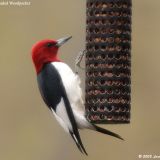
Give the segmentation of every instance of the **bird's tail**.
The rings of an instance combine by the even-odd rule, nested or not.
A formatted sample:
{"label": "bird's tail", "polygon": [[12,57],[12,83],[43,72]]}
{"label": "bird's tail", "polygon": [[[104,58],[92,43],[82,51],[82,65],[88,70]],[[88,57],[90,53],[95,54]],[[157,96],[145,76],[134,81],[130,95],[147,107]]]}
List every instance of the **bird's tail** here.
{"label": "bird's tail", "polygon": [[106,129],[100,127],[94,124],[91,125],[94,127],[91,128],[89,128],[98,132],[112,136],[122,140],[124,140],[121,136],[117,134]]}
{"label": "bird's tail", "polygon": [[85,153],[83,154],[88,155],[86,151],[80,138],[79,136],[79,138],[75,136],[73,132],[70,131],[70,133],[77,146],[81,153]]}

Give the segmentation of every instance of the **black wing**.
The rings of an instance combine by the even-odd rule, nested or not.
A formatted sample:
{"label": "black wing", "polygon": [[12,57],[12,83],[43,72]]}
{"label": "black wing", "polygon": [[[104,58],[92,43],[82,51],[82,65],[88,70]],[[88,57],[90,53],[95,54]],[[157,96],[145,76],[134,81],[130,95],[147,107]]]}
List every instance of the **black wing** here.
{"label": "black wing", "polygon": [[63,91],[61,85],[61,79],[57,71],[53,65],[51,64],[46,64],[43,68],[41,72],[38,74],[37,79],[40,92],[43,99],[47,106],[51,109],[51,108],[55,110],[56,110],[57,105],[60,103],[62,97]]}

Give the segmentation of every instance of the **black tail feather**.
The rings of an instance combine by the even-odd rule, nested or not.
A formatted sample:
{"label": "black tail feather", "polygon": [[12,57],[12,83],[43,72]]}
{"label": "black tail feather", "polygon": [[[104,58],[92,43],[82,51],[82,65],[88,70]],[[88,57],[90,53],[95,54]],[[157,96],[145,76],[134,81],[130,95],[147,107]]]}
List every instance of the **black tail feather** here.
{"label": "black tail feather", "polygon": [[78,138],[77,135],[74,134],[76,139],[74,140],[77,141],[78,144],[83,152],[84,153],[86,154],[84,155],[88,155],[81,140],[80,136],[78,134]]}
{"label": "black tail feather", "polygon": [[83,154],[83,152],[80,145],[78,144],[72,132],[70,130],[70,134],[77,146],[81,153]]}
{"label": "black tail feather", "polygon": [[74,133],[71,131],[70,132],[70,133],[77,146],[81,153],[83,153],[88,156],[88,154],[85,149],[81,140],[80,137],[76,137]]}
{"label": "black tail feather", "polygon": [[100,127],[94,124],[91,124],[94,126],[95,130],[101,133],[109,135],[115,137],[119,139],[124,140],[121,136],[117,134],[106,129]]}

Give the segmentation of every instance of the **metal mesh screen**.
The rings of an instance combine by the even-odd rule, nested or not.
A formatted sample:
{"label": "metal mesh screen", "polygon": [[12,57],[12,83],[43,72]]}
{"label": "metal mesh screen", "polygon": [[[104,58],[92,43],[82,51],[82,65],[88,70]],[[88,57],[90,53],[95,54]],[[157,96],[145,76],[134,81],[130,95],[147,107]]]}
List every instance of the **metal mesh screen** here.
{"label": "metal mesh screen", "polygon": [[131,88],[130,86],[131,82],[130,78],[131,74],[131,0],[87,0],[87,25],[86,32],[87,30],[86,41],[86,98],[86,108],[87,118],[94,123],[130,123],[130,98]]}

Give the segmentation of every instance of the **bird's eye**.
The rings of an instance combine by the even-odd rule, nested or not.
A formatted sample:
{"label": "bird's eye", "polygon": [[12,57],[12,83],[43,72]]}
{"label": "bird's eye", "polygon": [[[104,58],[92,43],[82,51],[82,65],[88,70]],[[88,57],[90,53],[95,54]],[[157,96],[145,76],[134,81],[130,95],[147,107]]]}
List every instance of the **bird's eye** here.
{"label": "bird's eye", "polygon": [[52,43],[47,43],[46,45],[47,47],[51,47],[55,45]]}

